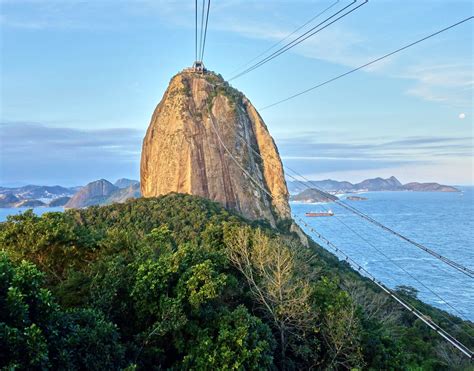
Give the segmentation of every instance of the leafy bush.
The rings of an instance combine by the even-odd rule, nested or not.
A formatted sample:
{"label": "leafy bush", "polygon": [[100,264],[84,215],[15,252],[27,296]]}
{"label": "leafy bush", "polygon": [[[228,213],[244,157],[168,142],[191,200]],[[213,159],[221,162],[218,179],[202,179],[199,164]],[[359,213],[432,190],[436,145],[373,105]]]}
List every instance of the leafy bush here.
{"label": "leafy bush", "polygon": [[49,368],[58,369],[89,369],[93,370],[118,368],[121,364],[123,352],[116,326],[106,320],[101,313],[90,309],[76,309],[69,311],[61,311],[48,290],[42,287],[44,282],[44,275],[32,264],[24,261],[18,265],[14,265],[5,254],[0,254],[0,367],[10,369],[45,369]]}

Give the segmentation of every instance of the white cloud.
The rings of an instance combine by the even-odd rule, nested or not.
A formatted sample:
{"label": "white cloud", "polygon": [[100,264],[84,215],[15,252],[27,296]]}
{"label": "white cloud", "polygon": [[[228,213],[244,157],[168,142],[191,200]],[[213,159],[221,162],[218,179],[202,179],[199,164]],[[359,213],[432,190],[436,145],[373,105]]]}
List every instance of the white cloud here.
{"label": "white cloud", "polygon": [[421,66],[412,67],[408,69],[398,77],[415,81],[415,85],[406,91],[407,94],[415,96],[428,101],[441,102],[454,106],[461,107],[468,107],[472,105],[472,88],[474,83],[472,71],[472,66],[467,63],[462,64],[449,64]]}
{"label": "white cloud", "polygon": [[[289,51],[307,58],[325,61],[351,67],[355,67],[368,61],[373,54],[368,46],[366,37],[355,31],[339,25],[334,24],[312,36],[293,48]],[[213,30],[235,33],[247,38],[257,40],[265,40],[270,42],[269,46],[281,40],[294,31],[300,25],[295,25],[291,27],[286,26],[282,27],[281,24],[288,25],[287,21],[276,20],[271,18],[261,19],[246,18],[242,16],[236,17],[226,13],[217,18],[210,26]],[[326,14],[322,15],[300,30],[285,42],[287,42],[301,35],[331,15],[335,11],[331,10]]]}

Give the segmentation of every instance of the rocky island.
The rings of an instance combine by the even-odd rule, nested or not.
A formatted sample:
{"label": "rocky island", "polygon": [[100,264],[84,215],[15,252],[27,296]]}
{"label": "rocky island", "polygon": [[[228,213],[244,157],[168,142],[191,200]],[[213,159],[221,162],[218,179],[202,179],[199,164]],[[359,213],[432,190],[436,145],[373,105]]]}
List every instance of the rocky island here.
{"label": "rocky island", "polygon": [[366,191],[405,191],[428,192],[460,192],[457,188],[450,186],[437,183],[427,183],[411,182],[403,185],[396,177],[393,176],[387,179],[379,178],[367,179],[359,183],[354,184],[347,181],[326,180],[302,182],[298,181],[288,182],[290,193],[296,194],[306,189],[316,187],[319,189],[336,194],[351,193]]}
{"label": "rocky island", "polygon": [[460,191],[456,188],[451,186],[443,185],[436,183],[424,183],[413,182],[403,185],[403,190],[409,191],[430,192],[458,192]]}
{"label": "rocky island", "polygon": [[290,200],[296,202],[313,203],[317,203],[321,202],[324,203],[328,202],[332,202],[339,199],[337,196],[332,195],[323,193],[315,189],[307,189],[302,192],[296,195],[291,196]]}

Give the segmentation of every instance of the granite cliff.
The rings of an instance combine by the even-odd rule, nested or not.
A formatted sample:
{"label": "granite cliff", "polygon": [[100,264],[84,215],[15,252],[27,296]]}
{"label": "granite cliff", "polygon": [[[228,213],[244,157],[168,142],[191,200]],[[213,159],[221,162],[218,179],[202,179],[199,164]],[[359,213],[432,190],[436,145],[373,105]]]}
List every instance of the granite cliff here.
{"label": "granite cliff", "polygon": [[[201,196],[218,202],[227,208],[232,209],[253,220],[265,219],[273,225],[280,220],[290,218],[289,197],[282,166],[277,148],[263,120],[248,99],[241,93],[227,84],[220,76],[210,72],[200,74],[188,69],[173,77],[161,101],[155,109],[143,143],[141,162],[141,192],[144,197],[152,197],[175,192]],[[251,149],[245,142],[251,143]]]}

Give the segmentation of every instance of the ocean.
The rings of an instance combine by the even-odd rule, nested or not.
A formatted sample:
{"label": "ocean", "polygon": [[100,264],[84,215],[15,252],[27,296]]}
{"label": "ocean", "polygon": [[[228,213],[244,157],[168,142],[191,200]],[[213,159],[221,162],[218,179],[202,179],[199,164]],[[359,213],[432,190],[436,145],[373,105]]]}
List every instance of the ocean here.
{"label": "ocean", "polygon": [[[425,302],[466,319],[474,321],[474,285],[471,278],[454,269],[414,246],[386,232],[334,203],[305,204],[299,203],[291,203],[292,212],[298,216],[362,266],[379,280],[391,288],[402,285],[412,286],[418,290],[418,297]],[[398,232],[471,269],[474,267],[474,187],[460,187],[461,193],[423,192],[368,192],[357,195],[367,197],[367,201],[350,201],[341,196],[342,200]],[[311,211],[325,211],[331,209],[334,213],[334,217],[305,217],[305,213]],[[321,242],[306,227],[301,226],[317,242]]]}
{"label": "ocean", "polygon": [[[412,286],[419,291],[418,296],[421,300],[466,319],[474,321],[474,286],[471,279],[410,244],[399,239],[360,218],[334,203],[314,204],[291,203],[292,211],[342,250],[377,278],[391,288],[402,285]],[[369,199],[365,201],[344,201],[404,235],[469,268],[474,269],[474,187],[460,187],[462,193],[416,192],[369,192],[359,195]],[[336,214],[332,217],[307,218],[304,214],[309,211],[323,211],[330,209]],[[19,213],[27,209],[0,209],[0,221],[6,220],[7,215]],[[52,208],[40,207],[33,210],[39,215],[49,211],[63,211],[62,207]],[[316,242],[321,242],[307,230]]]}
{"label": "ocean", "polygon": [[55,212],[59,211],[60,212],[64,211],[64,207],[41,207],[31,208],[25,207],[27,208],[0,208],[0,222],[5,221],[9,215],[13,215],[22,213],[27,210],[32,209],[37,215],[41,215],[47,212]]}

